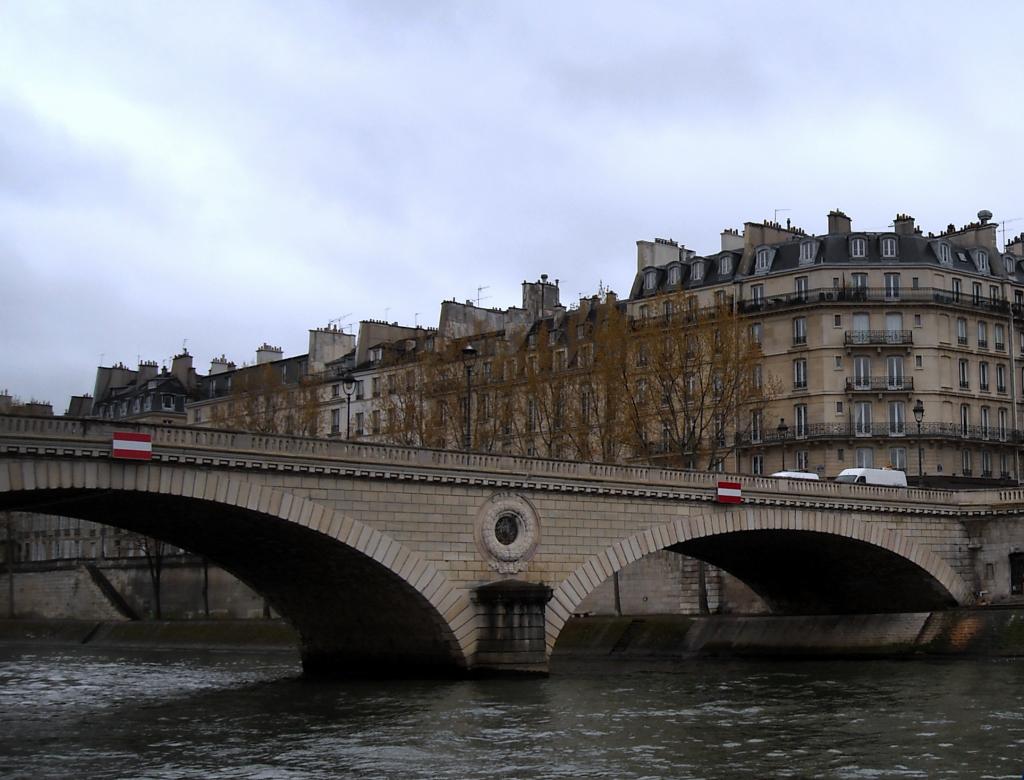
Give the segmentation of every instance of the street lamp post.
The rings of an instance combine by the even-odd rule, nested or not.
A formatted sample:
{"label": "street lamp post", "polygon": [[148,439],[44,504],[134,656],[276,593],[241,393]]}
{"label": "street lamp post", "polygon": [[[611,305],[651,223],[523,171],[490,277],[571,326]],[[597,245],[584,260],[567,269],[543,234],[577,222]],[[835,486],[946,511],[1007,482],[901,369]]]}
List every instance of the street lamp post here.
{"label": "street lamp post", "polygon": [[784,418],[780,418],[780,422],[777,427],[777,431],[782,447],[782,471],[786,470],[785,461],[785,438],[789,428],[785,422]]}
{"label": "street lamp post", "polygon": [[922,423],[925,411],[921,399],[917,399],[915,405],[912,410],[917,424],[919,479],[919,487],[923,478],[923,453],[921,440],[922,432]]}
{"label": "street lamp post", "polygon": [[463,348],[461,354],[466,373],[466,404],[465,419],[464,450],[471,450],[471,380],[474,360],[477,356],[477,351],[472,344],[468,343]]}
{"label": "street lamp post", "polygon": [[342,380],[343,389],[347,399],[346,408],[346,440],[349,440],[351,436],[351,400],[355,387],[356,381],[350,370],[343,375]]}

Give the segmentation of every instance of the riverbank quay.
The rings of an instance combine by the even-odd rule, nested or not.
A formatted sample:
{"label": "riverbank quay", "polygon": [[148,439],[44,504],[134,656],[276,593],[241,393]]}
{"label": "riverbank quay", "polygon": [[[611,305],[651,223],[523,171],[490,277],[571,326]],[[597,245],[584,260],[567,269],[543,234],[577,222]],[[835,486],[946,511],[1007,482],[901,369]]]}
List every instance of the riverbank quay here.
{"label": "riverbank quay", "polygon": [[[932,656],[1024,657],[1024,607],[1015,606],[914,613],[826,616],[589,616],[573,618],[567,625],[555,649],[553,660],[680,660],[703,657],[803,657],[814,658]],[[101,621],[0,619],[0,642],[28,644],[85,644],[108,647],[178,648],[295,651],[299,645],[296,632],[282,620]]]}
{"label": "riverbank quay", "polygon": [[268,651],[269,650],[298,651],[298,637],[294,630],[283,620],[86,621],[65,619],[53,620],[0,619],[0,643],[35,644],[72,644],[110,647],[171,649],[180,648]]}
{"label": "riverbank quay", "polygon": [[553,660],[678,660],[703,657],[849,658],[930,656],[1005,657],[1024,657],[1024,607],[989,607],[931,612],[858,615],[765,616],[667,616],[619,617],[591,616],[574,618],[566,625],[556,647]]}

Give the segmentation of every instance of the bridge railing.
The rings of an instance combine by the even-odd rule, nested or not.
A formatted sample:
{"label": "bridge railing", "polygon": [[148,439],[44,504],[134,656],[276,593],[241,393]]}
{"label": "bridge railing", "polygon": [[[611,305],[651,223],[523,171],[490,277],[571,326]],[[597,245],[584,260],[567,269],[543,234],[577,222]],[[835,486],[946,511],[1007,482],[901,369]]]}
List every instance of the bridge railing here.
{"label": "bridge railing", "polygon": [[486,474],[534,481],[569,480],[592,483],[615,483],[616,488],[675,488],[713,492],[720,479],[741,481],[745,495],[785,493],[788,498],[815,502],[873,500],[945,507],[1024,505],[1024,487],[967,491],[950,491],[920,488],[893,489],[888,487],[671,469],[658,466],[624,465],[555,460],[509,455],[419,448],[325,439],[247,433],[195,427],[115,423],[105,421],[59,417],[29,417],[0,415],[0,437],[11,439],[33,439],[56,444],[109,448],[115,430],[138,430],[152,434],[156,455],[162,450],[177,450],[174,454],[224,460],[245,455],[251,459],[272,458],[301,463],[354,463]]}

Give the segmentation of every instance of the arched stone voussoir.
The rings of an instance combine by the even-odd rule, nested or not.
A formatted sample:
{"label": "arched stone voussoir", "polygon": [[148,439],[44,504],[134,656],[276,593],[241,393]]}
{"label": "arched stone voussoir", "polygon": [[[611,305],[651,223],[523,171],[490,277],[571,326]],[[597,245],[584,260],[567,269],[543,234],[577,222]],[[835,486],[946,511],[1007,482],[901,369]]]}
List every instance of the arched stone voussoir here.
{"label": "arched stone voussoir", "polygon": [[417,552],[406,547],[389,535],[335,509],[285,490],[214,472],[195,473],[191,467],[167,464],[109,461],[85,464],[84,469],[62,468],[56,463],[28,459],[23,461],[13,460],[0,466],[0,494],[63,491],[151,493],[165,499],[169,497],[218,505],[279,520],[284,523],[298,525],[357,551],[388,571],[430,606],[461,666],[468,667],[476,645],[475,631],[462,627],[456,632],[447,616],[473,614],[473,606],[467,592],[453,585],[441,570]]}
{"label": "arched stone voussoir", "polygon": [[[847,538],[883,549],[913,564],[928,574],[959,604],[970,604],[974,596],[965,582],[941,556],[891,528],[867,521],[862,515],[851,513],[844,517],[834,512],[807,511],[743,506],[724,512],[702,512],[629,535],[587,559],[559,584],[546,611],[545,627],[548,652],[552,650],[562,629],[582,602],[601,582],[593,583],[595,572],[606,574],[602,581],[641,557],[694,540],[736,532],[759,531],[800,531]],[[651,539],[660,543],[652,546]]]}

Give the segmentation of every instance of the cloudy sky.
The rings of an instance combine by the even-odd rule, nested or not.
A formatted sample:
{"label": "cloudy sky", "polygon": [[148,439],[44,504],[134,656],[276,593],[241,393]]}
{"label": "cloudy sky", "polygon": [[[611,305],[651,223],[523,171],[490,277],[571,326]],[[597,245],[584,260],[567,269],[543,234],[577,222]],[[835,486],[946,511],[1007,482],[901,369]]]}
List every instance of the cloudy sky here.
{"label": "cloudy sky", "polygon": [[3,0],[0,5],[0,387],[21,398],[48,400],[62,413],[71,394],[91,391],[96,365],[151,359],[164,363],[186,343],[202,373],[215,354],[249,362],[263,340],[302,354],[310,327],[372,318],[436,326],[441,299],[477,299],[489,306],[519,305],[521,281],[558,277],[564,303],[604,286],[627,293],[635,270],[635,240],[669,236],[702,253],[718,250],[720,230],[779,215],[814,233],[824,232],[826,212],[841,207],[861,229],[884,229],[898,211],[910,212],[927,231],[968,222],[984,207],[1013,234],[1024,230],[1021,148],[1024,119],[1024,4],[919,2],[392,2],[114,2]]}

